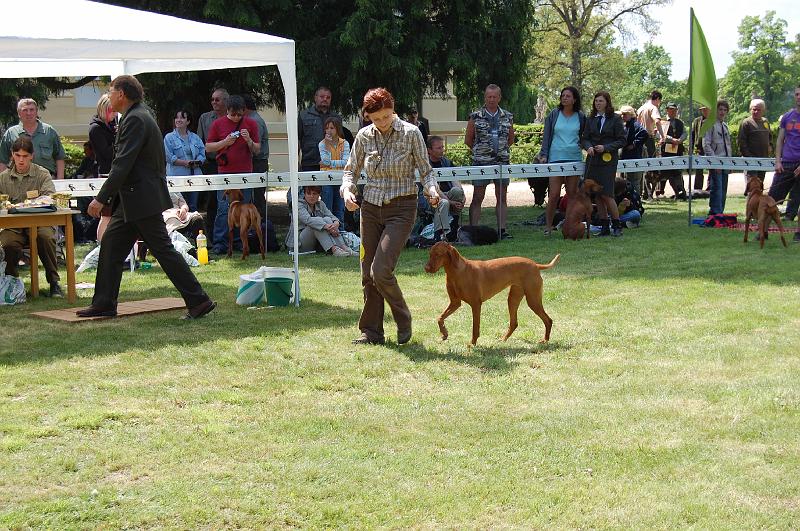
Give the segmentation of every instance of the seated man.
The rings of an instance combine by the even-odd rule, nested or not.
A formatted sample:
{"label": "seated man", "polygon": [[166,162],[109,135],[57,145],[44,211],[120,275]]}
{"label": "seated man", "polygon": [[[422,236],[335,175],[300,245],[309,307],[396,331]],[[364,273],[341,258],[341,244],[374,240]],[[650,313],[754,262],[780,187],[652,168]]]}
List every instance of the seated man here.
{"label": "seated man", "polygon": [[626,224],[627,228],[633,228],[638,227],[644,212],[639,193],[634,188],[632,182],[625,178],[621,177],[616,177],[614,185],[614,190],[615,200],[617,204],[621,222]]}
{"label": "seated man", "polygon": [[[465,202],[465,195],[461,183],[456,180],[438,182],[441,191],[439,204],[434,211],[423,194],[421,185],[418,184],[418,217],[429,219],[433,218],[434,228],[434,239],[438,241],[446,237],[451,241],[455,241],[459,218]],[[444,155],[444,140],[438,136],[430,136],[426,142],[430,164],[434,168],[452,167],[452,163]],[[453,222],[448,221],[448,215],[453,215]],[[451,224],[445,228],[445,223]]]}
{"label": "seated man", "polygon": [[[182,194],[175,192],[170,192],[170,197],[173,207],[162,212],[168,235],[175,231],[181,234],[194,244],[198,235],[200,230],[204,230],[205,224],[202,214],[198,212],[190,212],[189,207]],[[143,242],[138,247],[138,257],[140,261],[144,260],[147,254],[147,245]],[[196,252],[193,248],[188,254],[196,257]]]}
{"label": "seated man", "polygon": [[[0,174],[0,194],[7,194],[11,203],[20,203],[28,199],[34,199],[56,193],[49,171],[43,167],[33,163],[34,148],[30,137],[23,135],[16,139],[11,146],[12,158],[10,166]],[[56,251],[56,230],[52,227],[39,227],[37,237],[38,253],[46,273],[46,278],[50,285],[50,297],[62,297],[63,293],[59,284],[60,277],[57,270]],[[6,257],[6,274],[18,278],[18,265],[22,255],[23,247],[29,244],[29,229],[5,229],[0,232],[0,245],[4,246]]]}
{"label": "seated man", "polygon": [[204,221],[202,215],[198,212],[190,212],[188,204],[181,193],[172,192],[170,195],[173,207],[164,211],[162,215],[164,219],[168,235],[176,230],[188,239],[193,242],[196,238],[200,230],[204,230]]}

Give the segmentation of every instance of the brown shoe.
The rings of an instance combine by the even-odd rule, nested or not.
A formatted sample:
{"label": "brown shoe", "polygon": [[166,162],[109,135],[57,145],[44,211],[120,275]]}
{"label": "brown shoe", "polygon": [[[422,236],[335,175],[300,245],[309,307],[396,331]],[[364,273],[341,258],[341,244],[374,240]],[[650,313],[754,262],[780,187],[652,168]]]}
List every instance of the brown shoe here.
{"label": "brown shoe", "polygon": [[116,308],[103,308],[92,305],[84,309],[76,311],[76,315],[80,317],[86,318],[97,317],[114,317],[118,314]]}
{"label": "brown shoe", "polygon": [[204,302],[198,305],[188,309],[188,311],[182,319],[186,320],[193,319],[197,319],[202,317],[214,310],[216,307],[216,303],[210,299],[209,299]]}

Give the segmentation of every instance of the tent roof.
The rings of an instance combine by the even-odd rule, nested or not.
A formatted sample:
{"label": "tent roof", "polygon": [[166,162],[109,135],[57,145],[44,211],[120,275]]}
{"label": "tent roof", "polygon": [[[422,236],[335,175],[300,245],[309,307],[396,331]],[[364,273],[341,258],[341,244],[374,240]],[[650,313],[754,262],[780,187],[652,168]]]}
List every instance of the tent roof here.
{"label": "tent roof", "polygon": [[0,78],[136,74],[144,72],[203,70],[270,65],[294,65],[294,41],[254,32],[201,23],[164,15],[81,0],[37,0],[35,8],[36,13],[28,24],[5,23],[0,30]]}

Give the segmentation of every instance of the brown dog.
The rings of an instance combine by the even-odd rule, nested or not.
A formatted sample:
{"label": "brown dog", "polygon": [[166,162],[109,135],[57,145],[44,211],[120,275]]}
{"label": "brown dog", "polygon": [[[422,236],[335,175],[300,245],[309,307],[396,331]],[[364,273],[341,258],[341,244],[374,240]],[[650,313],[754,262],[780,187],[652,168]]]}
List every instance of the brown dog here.
{"label": "brown dog", "polygon": [[589,225],[591,220],[592,208],[590,193],[602,191],[602,185],[591,179],[586,179],[578,189],[574,197],[568,197],[567,209],[565,215],[565,219],[561,228],[564,239],[568,239],[577,240],[585,238],[589,239]]}
{"label": "brown dog", "polygon": [[784,236],[784,232],[779,212],[776,201],[771,197],[763,193],[763,182],[757,178],[751,178],[747,185],[746,219],[745,224],[744,242],[748,242],[748,236],[751,218],[756,218],[758,225],[758,231],[760,242],[760,247],[764,248],[764,242],[767,237],[769,225],[771,221],[775,221],[780,230],[780,236],[784,247],[788,247]]}
{"label": "brown dog", "polygon": [[518,326],[517,311],[524,296],[531,310],[545,323],[545,333],[542,342],[548,342],[553,321],[544,310],[542,303],[543,282],[539,270],[552,268],[559,260],[559,254],[547,265],[538,264],[526,258],[518,257],[507,257],[484,261],[469,260],[464,258],[453,246],[446,242],[438,242],[430,250],[429,260],[425,267],[427,273],[435,273],[443,266],[446,273],[446,285],[450,303],[437,320],[443,340],[448,338],[448,332],[444,322],[446,318],[458,309],[463,301],[470,305],[472,309],[473,321],[471,346],[475,345],[480,334],[481,305],[502,290],[510,286],[508,298],[509,328],[501,340],[506,341]]}
{"label": "brown dog", "polygon": [[254,228],[258,238],[260,246],[261,257],[265,260],[265,253],[263,233],[261,229],[261,217],[255,205],[243,202],[243,195],[241,191],[237,189],[231,189],[224,192],[229,201],[228,218],[229,235],[228,257],[232,257],[233,241],[233,233],[234,227],[239,227],[239,232],[242,243],[242,261],[249,256],[249,245],[247,235],[250,228]]}

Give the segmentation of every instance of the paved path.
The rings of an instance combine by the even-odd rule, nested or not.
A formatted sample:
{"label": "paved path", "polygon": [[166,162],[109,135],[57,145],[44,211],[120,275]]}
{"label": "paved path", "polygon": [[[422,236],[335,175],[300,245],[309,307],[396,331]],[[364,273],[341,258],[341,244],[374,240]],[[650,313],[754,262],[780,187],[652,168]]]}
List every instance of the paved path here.
{"label": "paved path", "polygon": [[[519,180],[511,182],[508,192],[508,205],[513,207],[524,206],[531,206],[533,202],[533,196],[526,181]],[[743,173],[730,173],[728,187],[728,196],[743,196],[745,183]],[[276,207],[286,209],[286,189],[278,189],[269,191],[269,198],[270,208]],[[484,208],[494,208],[496,204],[494,185],[488,185],[483,204]],[[465,185],[465,194],[467,198],[467,205],[471,203],[473,189],[471,185]],[[765,181],[765,188],[768,189],[772,179],[772,173],[767,173]],[[707,205],[709,199],[703,198],[696,201]],[[673,195],[671,187],[667,186],[667,197]],[[686,187],[688,178],[684,176],[684,183]],[[707,183],[708,172],[706,172],[705,178]]]}

